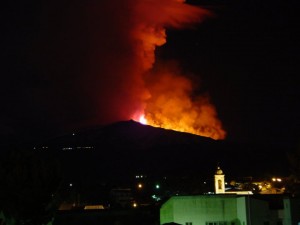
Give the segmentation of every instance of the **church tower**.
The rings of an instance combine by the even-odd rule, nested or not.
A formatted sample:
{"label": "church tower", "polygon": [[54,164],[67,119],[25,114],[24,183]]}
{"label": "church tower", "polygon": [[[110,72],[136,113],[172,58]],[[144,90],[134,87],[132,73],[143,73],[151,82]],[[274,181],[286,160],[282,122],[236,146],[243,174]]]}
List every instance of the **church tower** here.
{"label": "church tower", "polygon": [[224,194],[225,192],[225,176],[219,166],[218,166],[214,176],[215,184],[215,194]]}

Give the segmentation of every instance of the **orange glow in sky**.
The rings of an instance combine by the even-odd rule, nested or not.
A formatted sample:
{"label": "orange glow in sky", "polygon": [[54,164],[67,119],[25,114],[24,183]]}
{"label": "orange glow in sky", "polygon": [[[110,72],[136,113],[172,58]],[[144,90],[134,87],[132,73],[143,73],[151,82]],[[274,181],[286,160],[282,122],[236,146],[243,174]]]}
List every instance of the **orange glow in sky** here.
{"label": "orange glow in sky", "polygon": [[216,139],[224,139],[226,134],[218,117],[216,109],[210,100],[208,95],[198,96],[193,96],[193,82],[184,76],[177,67],[166,64],[160,66],[161,68],[155,65],[156,60],[155,55],[155,48],[161,46],[167,42],[166,27],[179,28],[184,28],[194,23],[200,22],[204,18],[210,15],[208,11],[201,8],[186,4],[181,0],[166,0],[162,1],[154,0],[140,1],[135,6],[136,25],[131,33],[136,44],[135,47],[137,57],[144,73],[145,87],[147,90],[148,94],[143,103],[144,107],[142,111],[136,120],[143,124],[146,124],[157,127],[195,134]]}

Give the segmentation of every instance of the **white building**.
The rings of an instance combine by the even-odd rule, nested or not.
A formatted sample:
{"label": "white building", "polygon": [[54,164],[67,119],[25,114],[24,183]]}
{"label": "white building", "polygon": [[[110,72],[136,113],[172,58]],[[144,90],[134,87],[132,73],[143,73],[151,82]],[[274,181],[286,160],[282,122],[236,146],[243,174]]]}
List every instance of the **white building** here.
{"label": "white building", "polygon": [[282,204],[276,205],[266,198],[264,199],[256,198],[250,195],[245,196],[237,195],[220,194],[216,195],[181,196],[172,197],[160,207],[160,223],[161,225],[172,222],[184,225],[296,225],[300,224],[300,198],[292,198],[275,195]]}
{"label": "white building", "polygon": [[174,223],[182,225],[300,225],[300,198],[295,198],[285,195],[253,195],[252,192],[233,191],[229,192],[225,190],[225,176],[222,170],[218,167],[214,176],[214,182],[215,194],[188,196],[174,196],[167,200],[160,208],[160,225]]}

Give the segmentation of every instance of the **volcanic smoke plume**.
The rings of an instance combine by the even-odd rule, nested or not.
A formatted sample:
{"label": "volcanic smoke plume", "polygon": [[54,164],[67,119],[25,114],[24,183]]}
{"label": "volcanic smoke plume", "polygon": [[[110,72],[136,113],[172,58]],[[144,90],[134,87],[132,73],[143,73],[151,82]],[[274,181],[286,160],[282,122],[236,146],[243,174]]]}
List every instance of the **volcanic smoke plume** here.
{"label": "volcanic smoke plume", "polygon": [[[155,49],[167,42],[166,29],[188,29],[210,15],[208,11],[199,7],[186,4],[183,0],[129,0],[119,1],[115,0],[105,1],[92,0],[87,2],[66,0],[66,2],[58,4],[49,1],[45,15],[46,26],[44,36],[47,43],[43,45],[42,51],[47,52],[47,67],[56,82],[56,94],[60,93],[65,96],[66,101],[56,97],[55,107],[69,108],[70,112],[56,112],[60,117],[65,114],[64,121],[68,120],[72,124],[77,123],[83,125],[101,124],[130,119],[138,120],[144,116],[147,124],[180,131],[188,132],[217,139],[225,139],[225,132],[217,116],[216,110],[207,96],[194,96],[192,82],[178,70],[168,68],[168,64],[156,67]],[[56,95],[52,93],[47,95]]]}
{"label": "volcanic smoke plume", "polygon": [[184,28],[201,21],[204,17],[208,16],[209,12],[203,9],[185,4],[184,1],[172,0],[166,0],[162,1],[156,0],[151,0],[147,1],[138,1],[133,10],[133,16],[135,23],[131,32],[135,45],[135,50],[137,54],[137,64],[142,66],[142,77],[148,69],[150,72],[150,78],[151,82],[146,82],[146,87],[149,95],[145,102],[145,107],[142,113],[146,123],[152,125],[174,130],[192,133],[217,139],[221,139],[225,138],[225,132],[222,128],[221,123],[217,118],[216,110],[210,102],[208,96],[198,96],[191,100],[192,90],[192,85],[191,81],[181,75],[179,71],[174,71],[174,68],[166,69],[164,65],[162,70],[153,70],[153,66],[155,62],[155,48],[166,43],[166,28],[170,27],[175,28]]}

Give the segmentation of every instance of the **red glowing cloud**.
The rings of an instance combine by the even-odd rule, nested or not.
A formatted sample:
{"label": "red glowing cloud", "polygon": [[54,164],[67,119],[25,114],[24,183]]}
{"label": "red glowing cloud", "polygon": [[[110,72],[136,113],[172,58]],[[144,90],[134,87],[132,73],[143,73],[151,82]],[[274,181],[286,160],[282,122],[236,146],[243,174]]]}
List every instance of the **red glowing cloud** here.
{"label": "red glowing cloud", "polygon": [[[149,0],[99,1],[93,0],[85,3],[79,1],[65,2],[64,4],[50,3],[46,8],[51,10],[46,13],[47,17],[44,31],[41,35],[48,43],[41,43],[45,64],[46,72],[42,72],[54,77],[56,90],[47,95],[64,95],[68,101],[59,98],[53,103],[48,102],[49,107],[62,109],[57,113],[60,117],[65,114],[64,122],[86,126],[113,122],[123,120],[134,119],[138,120],[141,115],[145,115],[145,121],[151,125],[208,136],[217,139],[225,138],[225,133],[217,116],[216,110],[207,97],[201,96],[191,98],[193,91],[190,80],[178,71],[173,74],[166,70],[162,72],[155,68],[155,49],[167,42],[166,29],[170,28],[175,29],[190,28],[212,14],[203,8],[190,5],[181,0]],[[53,21],[48,18],[57,19]]]}
{"label": "red glowing cloud", "polygon": [[[199,96],[195,99],[191,99],[192,91],[191,81],[178,73],[174,74],[174,67],[170,71],[163,71],[156,70],[156,72],[151,71],[151,84],[146,81],[146,85],[149,96],[145,102],[144,114],[147,124],[180,131],[192,133],[217,139],[224,139],[226,134],[222,127],[221,123],[218,119],[215,107],[210,102],[208,97],[204,96]],[[135,44],[135,49],[137,53],[137,59],[138,65],[141,65],[144,72],[152,69],[155,62],[155,48],[167,43],[166,30],[167,27],[178,28],[184,28],[190,26],[208,16],[209,12],[201,8],[188,5],[183,1],[167,0],[161,1],[149,0],[147,1],[138,1],[134,8],[134,17],[136,22],[131,33]]]}

